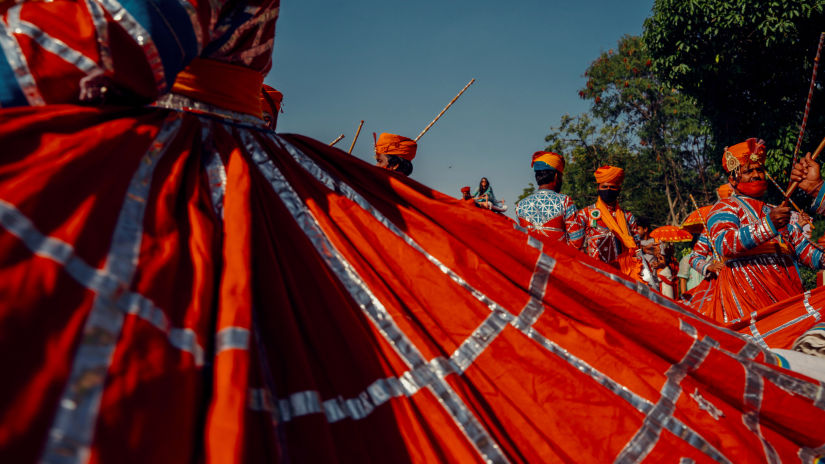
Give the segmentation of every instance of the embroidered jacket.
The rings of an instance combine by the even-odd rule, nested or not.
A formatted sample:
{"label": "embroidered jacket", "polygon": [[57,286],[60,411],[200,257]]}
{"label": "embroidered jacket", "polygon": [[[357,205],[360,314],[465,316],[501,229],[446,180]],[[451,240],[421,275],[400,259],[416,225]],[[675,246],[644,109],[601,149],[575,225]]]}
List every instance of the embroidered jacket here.
{"label": "embroidered jacket", "polygon": [[516,212],[520,225],[528,229],[530,233],[538,238],[563,241],[577,249],[581,249],[584,238],[584,232],[577,218],[577,208],[569,196],[547,189],[540,189],[517,203]]}

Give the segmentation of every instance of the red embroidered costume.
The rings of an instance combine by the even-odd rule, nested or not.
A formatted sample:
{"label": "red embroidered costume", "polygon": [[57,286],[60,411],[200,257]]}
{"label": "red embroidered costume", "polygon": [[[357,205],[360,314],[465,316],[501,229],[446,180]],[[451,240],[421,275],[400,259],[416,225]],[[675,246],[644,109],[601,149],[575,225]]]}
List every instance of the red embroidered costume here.
{"label": "red embroidered costume", "polygon": [[459,201],[303,136],[274,134],[261,120],[260,83],[269,67],[278,2],[224,2],[84,0],[80,1],[3,3],[0,36],[0,226],[0,354],[0,462],[96,463],[397,462],[660,462],[678,457],[695,462],[809,461],[821,455],[825,436],[822,384],[776,366],[776,356],[673,303],[637,292],[635,286],[567,247],[549,247],[514,229],[508,220],[458,206]]}

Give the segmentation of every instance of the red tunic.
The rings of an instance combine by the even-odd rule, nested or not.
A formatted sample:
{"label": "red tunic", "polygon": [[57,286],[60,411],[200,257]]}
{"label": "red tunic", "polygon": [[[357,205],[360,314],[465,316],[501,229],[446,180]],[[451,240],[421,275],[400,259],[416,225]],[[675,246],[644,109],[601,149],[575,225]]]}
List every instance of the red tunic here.
{"label": "red tunic", "polygon": [[802,293],[803,289],[795,262],[817,269],[823,267],[823,253],[806,239],[798,222],[798,217],[793,212],[790,224],[779,232],[775,229],[768,216],[771,206],[757,199],[741,195],[734,195],[715,204],[709,218],[710,238],[719,254],[725,259],[725,265],[719,274],[711,309],[706,307],[703,312],[712,318],[730,323],[751,318],[751,314],[780,301]]}

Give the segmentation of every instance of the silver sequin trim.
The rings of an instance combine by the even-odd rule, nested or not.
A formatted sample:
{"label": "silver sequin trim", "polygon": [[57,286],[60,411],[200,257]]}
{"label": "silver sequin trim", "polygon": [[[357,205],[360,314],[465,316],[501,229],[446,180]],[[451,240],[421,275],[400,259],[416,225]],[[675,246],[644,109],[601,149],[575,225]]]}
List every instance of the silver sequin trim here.
{"label": "silver sequin trim", "polygon": [[88,459],[104,385],[115,347],[120,337],[124,316],[118,309],[136,270],[143,229],[143,217],[155,167],[181,126],[181,122],[177,114],[165,121],[149,150],[142,159],[129,185],[115,228],[105,266],[105,270],[113,275],[120,284],[113,292],[96,294],[84,327],[83,336],[74,358],[68,380],[51,426],[41,462],[52,463],[81,463]]}
{"label": "silver sequin trim", "polygon": [[[26,59],[16,39],[0,20],[0,47],[6,59],[14,74],[18,84],[30,106],[40,106],[45,105],[45,101],[42,96],[38,88],[35,80],[29,69]],[[18,4],[9,10],[14,10],[22,7]]]}
{"label": "silver sequin trim", "polygon": [[241,122],[257,128],[266,129],[265,122],[261,119],[251,115],[227,110],[221,108],[183,95],[169,93],[158,99],[153,105],[157,107],[212,116],[225,120]]}
{"label": "silver sequin trim", "polygon": [[[661,396],[658,402],[646,416],[642,426],[614,461],[620,463],[642,462],[657,443],[663,428],[668,421],[672,419],[678,399],[682,393],[681,382],[689,372],[698,368],[704,361],[711,350],[718,346],[717,342],[707,337],[700,340],[695,339],[696,331],[693,327],[681,320],[679,325],[683,330],[694,338],[693,344],[680,362],[671,366],[666,373],[667,380],[661,390]],[[717,462],[728,462],[725,457],[708,443],[704,443],[701,450]]]}
{"label": "silver sequin trim", "polygon": [[415,379],[431,390],[445,409],[452,417],[456,424],[485,460],[492,462],[507,462],[506,458],[498,446],[457,394],[437,373],[425,360],[420,352],[398,327],[392,317],[380,301],[372,293],[369,287],[329,240],[312,214],[291,186],[251,134],[245,131],[240,134],[249,154],[259,170],[269,181],[273,189],[331,270],[375,326],[412,370],[414,376],[421,376]]}
{"label": "silver sequin trim", "polygon": [[249,348],[250,336],[250,332],[248,329],[240,327],[225,327],[217,332],[215,339],[216,344],[215,351],[216,355],[228,350],[246,350]]}
{"label": "silver sequin trim", "polygon": [[30,38],[45,50],[58,56],[65,61],[87,74],[102,70],[99,66],[91,59],[80,52],[70,47],[62,41],[49,35],[36,26],[26,21],[20,19],[20,7],[14,7],[8,11],[7,24],[13,33],[24,35]]}
{"label": "silver sequin trim", "polygon": [[106,19],[105,14],[98,0],[84,0],[96,31],[96,38],[100,60],[104,70],[112,72],[114,68],[109,44],[108,27],[108,23]]}
{"label": "silver sequin trim", "polygon": [[155,79],[156,88],[162,93],[167,89],[167,84],[165,78],[165,73],[160,55],[150,33],[116,0],[99,0],[99,3],[135,42],[141,47]]}
{"label": "silver sequin trim", "polygon": [[[111,294],[124,285],[112,273],[92,267],[76,255],[72,246],[56,238],[45,236],[36,229],[29,219],[10,203],[0,200],[0,225],[13,235],[19,238],[34,254],[54,261],[62,265],[69,276],[88,289],[96,293]],[[147,298],[137,293],[129,292],[117,301],[117,307],[126,313],[134,315],[148,322],[158,329],[165,333],[171,345],[193,355],[196,365],[202,366],[204,361],[204,353],[192,330],[172,327],[164,313]]]}
{"label": "silver sequin trim", "polygon": [[203,121],[202,134],[201,140],[203,144],[203,161],[209,185],[210,196],[215,214],[221,220],[223,220],[224,201],[227,179],[226,169],[219,153],[215,147],[211,135],[213,128],[213,124],[211,120]]}
{"label": "silver sequin trim", "polygon": [[[439,269],[483,302],[492,302],[486,296],[465,282],[453,271],[442,264],[422,248],[365,200],[348,185],[333,178],[297,149],[279,136],[272,135],[273,140],[286,148],[293,158],[319,181],[332,190],[342,194],[372,214],[376,219],[439,267]],[[613,392],[627,401],[643,413],[647,413],[653,407],[650,403],[572,355],[537,332],[530,326],[522,332],[585,373],[589,375],[597,382],[607,387]],[[713,449],[702,436],[671,416],[664,427],[682,438],[690,445],[704,452],[713,454]],[[647,296],[652,300],[659,299],[661,304],[686,314],[691,314],[672,302],[654,294],[647,289]],[[693,315],[698,321],[706,322],[697,316]],[[537,248],[541,250],[541,244],[538,240]],[[496,305],[490,309],[501,308]],[[624,284],[630,285],[629,281]]]}

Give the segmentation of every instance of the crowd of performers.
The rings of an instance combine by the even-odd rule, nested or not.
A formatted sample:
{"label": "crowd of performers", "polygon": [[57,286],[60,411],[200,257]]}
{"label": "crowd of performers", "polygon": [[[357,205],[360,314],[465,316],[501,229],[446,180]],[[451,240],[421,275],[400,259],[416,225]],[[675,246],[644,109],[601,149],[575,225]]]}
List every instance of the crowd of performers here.
{"label": "crowd of performers", "polygon": [[[531,163],[539,189],[522,200],[515,206],[519,223],[535,237],[551,246],[563,243],[617,269],[628,278],[642,282],[669,298],[680,300],[698,312],[726,324],[733,324],[750,318],[760,310],[804,291],[798,268],[800,264],[815,270],[825,269],[825,255],[820,247],[811,241],[810,217],[787,206],[773,206],[760,199],[767,193],[764,140],[750,139],[724,149],[722,163],[730,181],[717,189],[718,200],[709,210],[700,234],[694,234],[691,251],[676,263],[673,244],[658,242],[650,237],[651,227],[649,221],[621,208],[618,200],[625,172],[615,166],[602,166],[594,172],[598,198],[596,203],[578,210],[570,197],[561,193],[565,161],[558,153],[540,151],[533,155]],[[808,155],[793,167],[791,177],[812,200],[812,215],[825,213],[825,188],[819,174],[819,165]],[[825,358],[825,350],[818,353]]]}
{"label": "crowd of performers", "polygon": [[[825,314],[825,292],[806,294],[800,315],[790,324],[775,325],[776,303],[803,291],[794,263],[822,267],[823,254],[803,236],[795,212],[764,204],[764,145],[753,139],[724,151],[733,195],[714,205],[692,263],[703,278],[713,271],[718,277],[693,289],[690,304],[702,301],[702,313],[734,325],[751,312],[750,336],[700,315],[637,282],[660,274],[663,253],[650,238],[649,226],[618,205],[624,171],[608,165],[595,171],[599,201],[580,210],[560,190],[565,165],[560,155],[539,151],[531,161],[540,189],[517,205],[522,227],[478,208],[501,209],[487,179],[465,197],[473,206],[409,179],[417,142],[391,133],[375,136],[376,167],[309,137],[275,132],[281,93],[262,84],[270,69],[279,1],[195,2],[187,1],[0,2],[0,314],[0,462],[86,463],[411,462],[818,462],[825,454],[825,369],[805,371],[780,350]],[[820,215],[825,211],[825,192],[817,164],[807,156],[792,171]],[[811,330],[797,346],[817,352],[818,335]]]}

